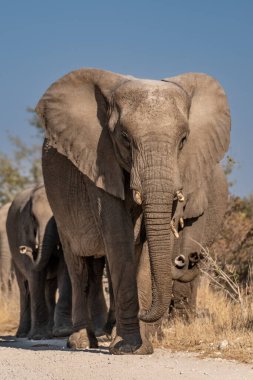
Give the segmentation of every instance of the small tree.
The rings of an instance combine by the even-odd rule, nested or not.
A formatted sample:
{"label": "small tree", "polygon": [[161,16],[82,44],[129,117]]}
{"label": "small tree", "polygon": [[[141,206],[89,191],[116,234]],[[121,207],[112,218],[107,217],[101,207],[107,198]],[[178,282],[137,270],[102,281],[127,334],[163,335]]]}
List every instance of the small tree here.
{"label": "small tree", "polygon": [[26,110],[32,114],[32,118],[29,120],[29,124],[36,128],[36,139],[39,143],[29,146],[17,136],[8,135],[13,147],[13,151],[11,155],[7,155],[0,152],[0,206],[12,200],[16,194],[29,185],[33,185],[42,182],[41,157],[42,132],[43,130],[38,118],[32,109],[30,108]]}

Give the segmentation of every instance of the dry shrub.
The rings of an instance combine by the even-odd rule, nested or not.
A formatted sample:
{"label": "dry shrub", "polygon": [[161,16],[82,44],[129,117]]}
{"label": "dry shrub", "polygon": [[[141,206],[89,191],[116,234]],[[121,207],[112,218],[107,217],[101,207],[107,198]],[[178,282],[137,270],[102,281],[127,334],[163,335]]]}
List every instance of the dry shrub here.
{"label": "dry shrub", "polygon": [[161,343],[155,342],[155,346],[163,346],[174,350],[191,351],[199,352],[203,356],[220,357],[230,359],[235,359],[244,362],[253,363],[253,297],[242,290],[240,292],[241,300],[237,302],[230,297],[226,291],[221,288],[218,290],[213,288],[209,278],[205,275],[203,275],[199,286],[197,302],[197,314],[193,316],[189,316],[188,320],[177,317],[164,323],[164,337]]}
{"label": "dry shrub", "polygon": [[247,200],[231,196],[221,229],[214,244],[211,248],[211,253],[216,259],[221,268],[229,267],[229,266],[235,269],[239,281],[245,284],[250,276],[249,269],[253,263],[252,250],[253,252],[253,196],[249,197]]}
{"label": "dry shrub", "polygon": [[10,294],[6,295],[7,294],[0,293],[0,334],[3,335],[15,334],[16,331],[18,326],[19,316],[19,302],[18,293],[17,289],[13,289],[13,290]]}

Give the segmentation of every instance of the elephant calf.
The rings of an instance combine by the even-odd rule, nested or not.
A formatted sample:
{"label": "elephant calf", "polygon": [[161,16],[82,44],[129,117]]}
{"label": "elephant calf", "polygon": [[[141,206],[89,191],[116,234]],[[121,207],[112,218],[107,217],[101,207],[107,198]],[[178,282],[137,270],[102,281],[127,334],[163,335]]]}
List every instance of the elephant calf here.
{"label": "elephant calf", "polygon": [[[34,188],[25,190],[18,194],[12,203],[8,213],[6,225],[10,248],[20,292],[20,321],[16,336],[23,337],[27,336],[32,339],[40,339],[55,336],[64,336],[72,333],[71,308],[71,285],[66,265],[63,256],[55,221],[46,196],[44,186],[42,185]],[[59,298],[56,306],[55,299],[57,286],[59,290]]]}

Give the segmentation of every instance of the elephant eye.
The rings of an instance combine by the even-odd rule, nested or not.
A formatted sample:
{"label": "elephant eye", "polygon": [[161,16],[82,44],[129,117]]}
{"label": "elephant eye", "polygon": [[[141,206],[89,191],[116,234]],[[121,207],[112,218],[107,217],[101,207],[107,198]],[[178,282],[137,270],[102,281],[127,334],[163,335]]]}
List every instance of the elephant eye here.
{"label": "elephant eye", "polygon": [[181,140],[179,144],[179,150],[183,150],[182,149],[186,142],[186,136],[184,136]]}
{"label": "elephant eye", "polygon": [[121,134],[123,138],[123,142],[125,146],[126,145],[128,148],[130,145],[130,139],[126,131],[122,131]]}
{"label": "elephant eye", "polygon": [[126,131],[122,131],[121,133],[124,139],[128,141],[129,143],[129,138],[127,132]]}

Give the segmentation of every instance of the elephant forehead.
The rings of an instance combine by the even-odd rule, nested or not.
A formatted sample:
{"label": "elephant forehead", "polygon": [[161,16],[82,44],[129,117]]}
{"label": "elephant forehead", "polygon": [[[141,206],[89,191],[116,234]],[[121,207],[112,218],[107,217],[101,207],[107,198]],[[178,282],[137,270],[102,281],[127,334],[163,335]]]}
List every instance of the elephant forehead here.
{"label": "elephant forehead", "polygon": [[124,84],[118,88],[115,94],[115,99],[121,110],[122,117],[126,118],[130,116],[132,120],[135,116],[146,123],[149,119],[151,122],[158,117],[161,123],[162,120],[179,119],[188,117],[189,103],[186,93],[179,87],[174,85],[175,84],[151,80],[133,80]]}

